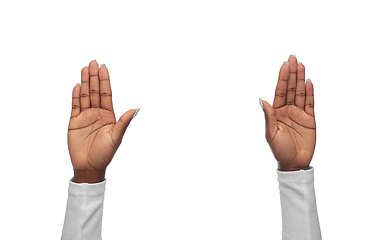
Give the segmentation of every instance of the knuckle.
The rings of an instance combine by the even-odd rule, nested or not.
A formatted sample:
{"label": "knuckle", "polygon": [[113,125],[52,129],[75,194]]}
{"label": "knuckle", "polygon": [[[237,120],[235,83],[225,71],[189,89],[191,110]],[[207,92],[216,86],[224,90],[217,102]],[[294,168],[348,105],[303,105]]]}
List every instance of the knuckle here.
{"label": "knuckle", "polygon": [[277,89],[275,95],[279,97],[285,97],[286,95],[286,90],[282,89]]}
{"label": "knuckle", "polygon": [[111,97],[112,95],[112,93],[101,93],[101,96],[104,97]]}

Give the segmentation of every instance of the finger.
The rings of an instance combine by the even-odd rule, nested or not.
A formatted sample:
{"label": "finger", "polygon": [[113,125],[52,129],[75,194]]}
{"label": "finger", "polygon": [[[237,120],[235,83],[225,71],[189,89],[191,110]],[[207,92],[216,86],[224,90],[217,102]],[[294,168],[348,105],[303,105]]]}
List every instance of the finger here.
{"label": "finger", "polygon": [[270,144],[276,135],[277,131],[277,120],[274,108],[267,102],[266,101],[262,101],[262,104],[265,115],[266,123],[266,138],[269,144]]}
{"label": "finger", "polygon": [[294,105],[295,103],[295,99],[297,80],[297,60],[295,56],[293,55],[291,55],[288,61],[289,63],[289,78],[287,87],[287,91],[286,104],[289,105]]}
{"label": "finger", "polygon": [[86,67],[82,69],[81,76],[81,84],[80,99],[80,103],[81,111],[83,111],[90,108],[90,104],[89,85],[89,71],[88,67]]}
{"label": "finger", "polygon": [[112,138],[117,147],[118,146],[122,143],[121,142],[127,128],[134,116],[138,109],[131,109],[122,115],[115,125],[112,132]]}
{"label": "finger", "polygon": [[74,88],[72,94],[72,107],[71,118],[77,117],[80,113],[80,87],[81,89],[80,84],[77,84]]}
{"label": "finger", "polygon": [[98,64],[95,59],[94,61],[91,61],[89,65],[90,85],[90,95],[91,107],[94,108],[99,108],[100,106],[100,100],[99,81],[99,76],[98,72],[99,68]]}
{"label": "finger", "polygon": [[100,90],[100,96],[101,108],[106,110],[113,111],[112,97],[112,93],[111,88],[109,74],[108,70],[105,65],[101,65],[100,69],[99,70]]}
{"label": "finger", "polygon": [[296,90],[295,105],[300,108],[303,109],[304,109],[305,101],[305,68],[303,64],[299,62],[297,66],[297,83]]}
{"label": "finger", "polygon": [[308,79],[305,87],[306,89],[305,109],[305,112],[310,115],[313,116],[315,116],[314,111],[314,88],[312,82]]}
{"label": "finger", "polygon": [[287,85],[289,76],[289,64],[286,60],[286,62],[284,62],[280,70],[278,80],[277,86],[275,92],[275,96],[273,106],[274,109],[280,108],[284,106],[286,102],[287,89]]}

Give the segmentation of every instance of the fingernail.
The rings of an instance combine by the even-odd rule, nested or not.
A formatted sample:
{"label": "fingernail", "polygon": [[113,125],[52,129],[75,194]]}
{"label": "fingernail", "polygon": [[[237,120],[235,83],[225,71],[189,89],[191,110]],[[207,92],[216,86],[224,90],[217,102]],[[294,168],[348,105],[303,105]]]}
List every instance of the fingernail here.
{"label": "fingernail", "polygon": [[286,61],[282,64],[285,65],[289,65],[289,63],[290,62]]}
{"label": "fingernail", "polygon": [[306,82],[311,82],[311,79],[307,79]]}
{"label": "fingernail", "polygon": [[290,57],[295,57],[296,59],[296,56],[292,54],[291,53]]}
{"label": "fingernail", "polygon": [[298,66],[300,63],[302,66],[302,62],[298,62]]}
{"label": "fingernail", "polygon": [[141,108],[137,108],[136,111],[132,117],[132,119],[137,115],[140,109]]}
{"label": "fingernail", "polygon": [[97,62],[96,59],[94,59],[90,61],[92,62],[94,62],[92,61]]}
{"label": "fingernail", "polygon": [[261,98],[259,98],[259,102],[262,109],[264,110],[264,108],[263,103]]}
{"label": "fingernail", "polygon": [[80,86],[82,84],[78,83],[77,82],[76,86]]}
{"label": "fingernail", "polygon": [[100,67],[106,67],[106,64],[101,64]]}

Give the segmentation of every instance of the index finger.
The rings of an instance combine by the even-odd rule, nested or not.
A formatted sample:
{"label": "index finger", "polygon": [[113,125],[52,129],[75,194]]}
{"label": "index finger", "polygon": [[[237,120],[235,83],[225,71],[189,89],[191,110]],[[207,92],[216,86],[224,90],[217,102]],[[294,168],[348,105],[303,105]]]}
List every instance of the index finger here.
{"label": "index finger", "polygon": [[314,109],[314,88],[312,83],[310,79],[307,79],[306,86],[305,85],[306,90],[305,107],[305,112],[310,115],[314,117],[315,116]]}
{"label": "index finger", "polygon": [[101,108],[109,111],[113,111],[112,94],[110,82],[109,74],[108,70],[105,65],[106,64],[102,64],[99,70],[100,89],[100,93],[101,101],[100,99],[101,104]]}
{"label": "index finger", "polygon": [[287,86],[289,78],[289,64],[286,60],[281,67],[279,74],[277,86],[275,92],[275,96],[273,106],[274,109],[280,108],[284,106],[286,102],[287,92]]}

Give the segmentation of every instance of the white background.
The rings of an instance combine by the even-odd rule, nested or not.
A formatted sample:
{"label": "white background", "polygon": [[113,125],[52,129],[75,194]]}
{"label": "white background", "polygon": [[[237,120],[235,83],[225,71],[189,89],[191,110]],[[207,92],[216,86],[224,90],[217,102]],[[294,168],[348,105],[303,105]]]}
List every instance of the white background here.
{"label": "white background", "polygon": [[315,86],[316,114],[318,137],[316,150],[312,163],[315,169],[315,185],[323,239],[378,239],[378,146],[378,123],[379,15],[376,1],[213,1],[209,0],[173,1],[37,1],[2,1],[0,5],[1,135],[1,239],[59,239],[62,231],[67,197],[68,181],[73,175],[67,144],[67,127],[70,114],[72,89],[80,80],[80,70],[93,59],[106,64],[110,72],[116,116],[134,107],[142,109],[130,125],[122,144],[108,169],[103,225],[104,240],[135,239],[281,239],[281,215],[275,161],[264,137],[264,117],[258,101],[259,97],[272,103],[280,65],[293,53],[306,66],[306,78],[311,78]]}

